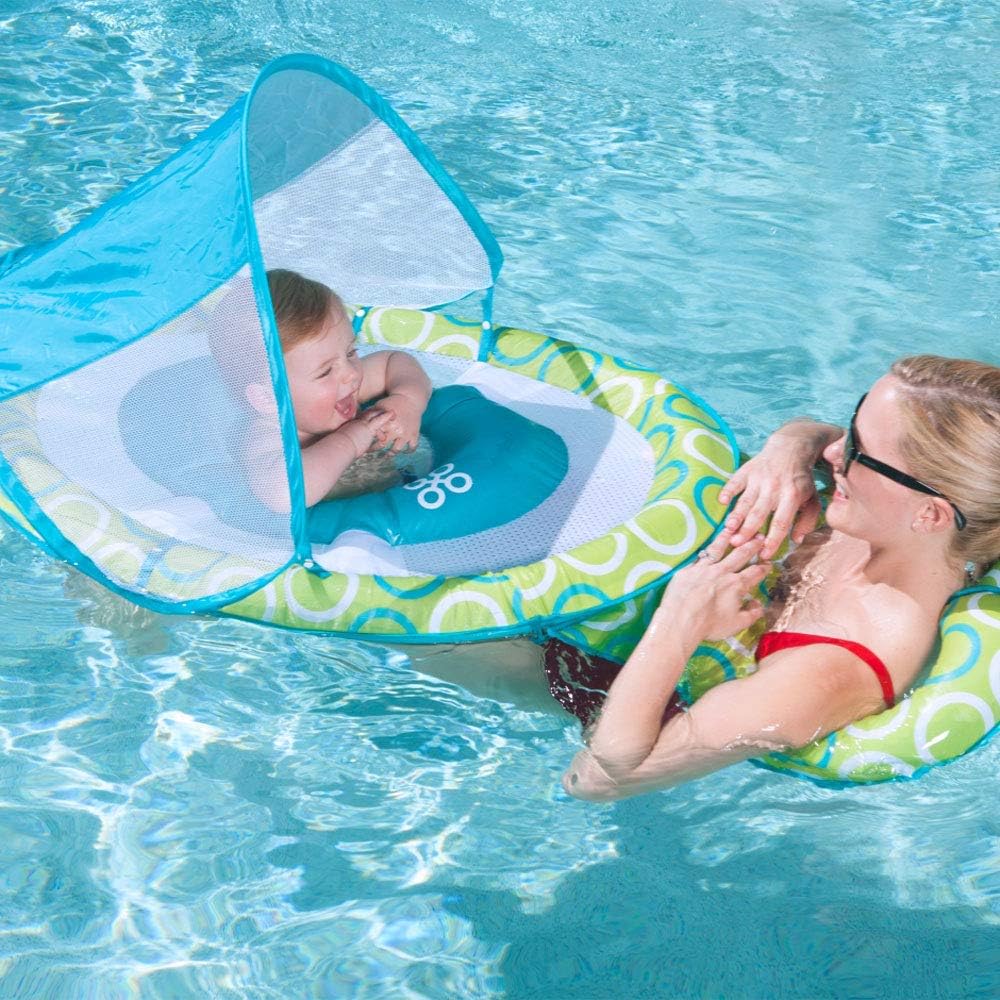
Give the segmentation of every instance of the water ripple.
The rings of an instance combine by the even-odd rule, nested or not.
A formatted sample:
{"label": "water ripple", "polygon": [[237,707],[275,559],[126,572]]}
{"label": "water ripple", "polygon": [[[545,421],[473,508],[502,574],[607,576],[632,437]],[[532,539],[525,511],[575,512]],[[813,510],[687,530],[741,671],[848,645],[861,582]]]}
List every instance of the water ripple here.
{"label": "water ripple", "polygon": [[[290,987],[313,995],[370,997],[658,995],[994,995],[1000,834],[994,809],[997,744],[911,785],[832,792],[745,766],[674,792],[600,809],[566,800],[557,779],[580,739],[570,721],[511,689],[474,690],[418,673],[395,651],[232,621],[158,616],[135,608],[39,555],[18,533],[0,529],[0,729],[3,800],[0,804],[0,993],[6,996],[288,997]],[[332,54],[386,93],[468,192],[501,239],[507,259],[496,316],[660,368],[713,401],[751,450],[776,422],[801,412],[841,420],[864,385],[900,352],[932,349],[996,360],[998,96],[995,6],[985,2],[699,4],[691,0],[626,5],[558,0],[363,3],[307,0],[222,5],[163,0],[133,8],[101,0],[48,4],[11,0],[0,17],[0,249],[59,235],[222,113],[271,56],[300,49]]]}

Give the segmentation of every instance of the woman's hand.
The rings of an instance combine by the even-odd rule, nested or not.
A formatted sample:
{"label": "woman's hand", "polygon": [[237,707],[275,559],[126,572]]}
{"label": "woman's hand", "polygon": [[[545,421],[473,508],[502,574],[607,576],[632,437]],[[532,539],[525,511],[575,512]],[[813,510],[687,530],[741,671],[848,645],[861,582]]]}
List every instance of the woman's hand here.
{"label": "woman's hand", "polygon": [[824,449],[842,433],[838,427],[809,421],[795,421],[772,434],[759,454],[739,468],[720,492],[720,501],[728,505],[735,496],[740,498],[726,520],[724,529],[709,551],[719,555],[726,545],[741,546],[760,530],[769,516],[773,514],[760,556],[765,559],[772,558],[788,534],[798,544],[817,526],[821,510],[812,472]]}
{"label": "woman's hand", "polygon": [[721,559],[717,559],[708,548],[703,551],[699,559],[680,570],[672,577],[655,617],[669,623],[668,628],[689,630],[690,642],[725,639],[750,626],[763,614],[764,609],[759,601],[751,599],[750,595],[769,573],[771,566],[769,562],[755,562],[764,548],[764,536],[756,536],[736,547]]}

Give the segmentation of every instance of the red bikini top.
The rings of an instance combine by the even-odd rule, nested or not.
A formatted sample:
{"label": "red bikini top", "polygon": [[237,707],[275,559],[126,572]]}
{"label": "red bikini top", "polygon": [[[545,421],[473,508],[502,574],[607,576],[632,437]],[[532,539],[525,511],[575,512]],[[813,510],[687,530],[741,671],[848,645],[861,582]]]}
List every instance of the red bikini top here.
{"label": "red bikini top", "polygon": [[895,703],[895,694],[891,677],[883,661],[867,647],[857,642],[833,637],[790,631],[768,631],[761,636],[755,651],[755,659],[758,663],[772,653],[784,649],[802,647],[817,644],[826,644],[842,647],[855,655],[870,667],[878,679],[886,705],[891,708]]}

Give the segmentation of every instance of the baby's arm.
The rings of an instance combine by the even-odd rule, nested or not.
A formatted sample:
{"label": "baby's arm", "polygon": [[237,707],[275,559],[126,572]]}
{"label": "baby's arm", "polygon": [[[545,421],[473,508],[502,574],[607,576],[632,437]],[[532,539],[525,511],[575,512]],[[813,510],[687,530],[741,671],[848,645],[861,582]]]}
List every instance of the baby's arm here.
{"label": "baby's arm", "polygon": [[324,499],[330,492],[348,467],[357,459],[364,455],[379,438],[383,430],[391,421],[390,415],[372,407],[310,445],[303,447],[301,452],[306,506],[310,507]]}
{"label": "baby's arm", "polygon": [[[306,506],[312,506],[325,498],[349,466],[375,443],[380,429],[391,420],[390,416],[375,409],[369,409],[301,450]],[[265,505],[279,513],[288,513],[289,498],[281,436],[277,423],[258,421],[246,450],[246,457],[250,470],[250,482],[254,492]]]}
{"label": "baby's arm", "polygon": [[421,417],[425,411],[432,387],[429,378],[417,362],[410,356],[402,352],[384,351],[367,356],[362,362],[363,379],[359,397],[363,403],[377,398],[378,402],[373,409],[389,415],[390,419],[379,431],[379,443],[393,442],[393,451],[411,450],[416,446],[419,435]]}

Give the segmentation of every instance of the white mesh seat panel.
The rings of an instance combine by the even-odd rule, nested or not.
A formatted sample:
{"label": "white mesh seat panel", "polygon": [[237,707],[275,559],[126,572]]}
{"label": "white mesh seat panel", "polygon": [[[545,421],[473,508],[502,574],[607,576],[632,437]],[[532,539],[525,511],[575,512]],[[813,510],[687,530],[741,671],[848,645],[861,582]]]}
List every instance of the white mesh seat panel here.
{"label": "white mesh seat panel", "polygon": [[[570,464],[565,478],[543,503],[516,520],[485,532],[437,542],[393,547],[380,538],[359,530],[346,530],[330,546],[315,546],[316,561],[329,571],[401,576],[475,573],[533,562],[597,538],[637,513],[646,501],[653,476],[654,455],[648,442],[626,422],[572,393],[486,364],[409,351],[422,365],[436,386],[464,384],[476,387],[483,395],[551,429],[564,440]],[[195,496],[172,494],[131,463],[113,415],[141,374],[175,366],[188,359],[205,358],[205,341],[197,327],[173,328],[168,336],[147,338],[131,348],[142,360],[121,351],[45,387],[38,395],[39,437],[47,459],[73,480],[147,527],[185,542],[252,557],[278,566],[289,557],[289,547],[271,534],[242,532],[217,516],[207,503]],[[86,451],[65,430],[71,420],[89,440]],[[86,452],[102,454],[102,463],[89,461]]]}

